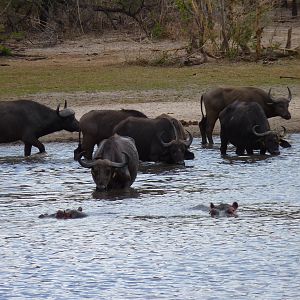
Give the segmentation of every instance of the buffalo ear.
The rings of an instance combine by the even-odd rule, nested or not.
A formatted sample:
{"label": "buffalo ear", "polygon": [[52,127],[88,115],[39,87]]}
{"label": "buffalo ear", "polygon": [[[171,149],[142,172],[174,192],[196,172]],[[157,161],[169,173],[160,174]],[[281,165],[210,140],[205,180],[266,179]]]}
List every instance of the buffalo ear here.
{"label": "buffalo ear", "polygon": [[280,146],[284,148],[288,148],[291,147],[291,144],[285,140],[284,139],[280,139],[279,142]]}
{"label": "buffalo ear", "polygon": [[233,202],[232,207],[235,209],[239,208],[238,207],[238,203],[237,202]]}
{"label": "buffalo ear", "polygon": [[210,203],[210,207],[211,209],[215,208],[215,205],[212,203]]}

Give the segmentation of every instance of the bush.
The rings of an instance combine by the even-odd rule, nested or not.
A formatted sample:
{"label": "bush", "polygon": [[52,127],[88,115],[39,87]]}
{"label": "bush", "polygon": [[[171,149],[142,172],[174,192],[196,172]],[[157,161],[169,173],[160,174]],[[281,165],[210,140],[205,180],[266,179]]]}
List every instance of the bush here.
{"label": "bush", "polygon": [[12,56],[12,52],[11,49],[6,47],[2,45],[0,45],[0,56]]}

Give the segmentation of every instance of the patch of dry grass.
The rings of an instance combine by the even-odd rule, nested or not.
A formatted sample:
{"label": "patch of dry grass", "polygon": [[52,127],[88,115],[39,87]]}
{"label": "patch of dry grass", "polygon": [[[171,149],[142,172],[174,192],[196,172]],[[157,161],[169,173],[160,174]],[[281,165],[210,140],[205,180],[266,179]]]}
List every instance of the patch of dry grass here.
{"label": "patch of dry grass", "polygon": [[[299,80],[281,79],[280,76],[299,76],[300,72],[300,67],[299,60],[293,59],[275,62],[271,64],[253,63],[231,63],[227,62],[217,63],[209,63],[198,66],[188,67],[160,67],[136,66],[124,64],[120,65],[105,65],[101,64],[96,61],[70,61],[66,63],[50,60],[35,61],[31,62],[22,60],[18,60],[4,61],[10,66],[0,66],[0,98],[4,99],[8,97],[17,97],[44,92],[76,92],[119,91],[165,89],[173,89],[177,90],[189,88],[199,90],[218,85],[253,86],[267,87],[274,86],[299,85]],[[0,60],[1,65],[4,60]]]}

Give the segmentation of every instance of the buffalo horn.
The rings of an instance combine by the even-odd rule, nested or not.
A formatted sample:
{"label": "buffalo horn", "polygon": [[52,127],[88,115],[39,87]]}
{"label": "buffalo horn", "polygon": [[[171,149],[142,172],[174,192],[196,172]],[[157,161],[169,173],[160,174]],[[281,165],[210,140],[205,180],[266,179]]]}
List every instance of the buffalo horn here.
{"label": "buffalo horn", "polygon": [[288,98],[289,101],[293,100],[292,99],[292,95],[291,91],[289,87],[287,87],[289,93]]}
{"label": "buffalo horn", "polygon": [[111,167],[120,168],[124,167],[129,163],[126,162],[120,163],[109,161],[111,163],[109,163]]}
{"label": "buffalo horn", "polygon": [[286,135],[286,128],[283,126],[281,126],[283,130],[282,134],[281,132],[279,136],[282,138]]}
{"label": "buffalo horn", "polygon": [[172,145],[173,144],[173,140],[169,142],[164,142],[162,138],[163,133],[162,132],[159,136],[158,134],[158,137],[161,143],[164,147],[168,147]]}
{"label": "buffalo horn", "polygon": [[59,111],[60,105],[59,103],[56,109],[56,112],[59,116]]}
{"label": "buffalo horn", "polygon": [[184,144],[188,147],[192,144],[193,138],[192,134],[187,130],[186,130],[188,134],[188,138],[184,141]]}
{"label": "buffalo horn", "polygon": [[274,100],[271,95],[271,89],[273,88],[270,88],[268,93],[268,97],[271,101],[272,102],[267,102],[267,104],[274,104]]}
{"label": "buffalo horn", "polygon": [[178,133],[176,127],[174,123],[174,121],[170,122],[172,123],[172,126],[174,130],[175,138],[176,141],[179,141],[179,138]]}
{"label": "buffalo horn", "polygon": [[270,130],[262,133],[260,133],[256,132],[255,128],[260,126],[258,125],[254,125],[252,128],[252,132],[257,136],[262,137],[267,135],[273,132],[271,131]]}
{"label": "buffalo horn", "polygon": [[83,167],[87,168],[91,168],[96,165],[96,162],[94,161],[88,161],[86,160],[84,161],[81,159],[84,154],[84,152],[81,152],[79,155],[78,160],[79,164]]}

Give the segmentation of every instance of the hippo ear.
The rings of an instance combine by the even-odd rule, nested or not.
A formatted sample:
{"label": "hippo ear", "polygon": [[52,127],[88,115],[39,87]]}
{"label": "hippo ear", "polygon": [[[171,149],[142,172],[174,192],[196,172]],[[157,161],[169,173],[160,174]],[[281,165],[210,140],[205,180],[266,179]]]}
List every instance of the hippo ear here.
{"label": "hippo ear", "polygon": [[211,209],[215,208],[214,204],[212,203],[210,203],[210,207]]}
{"label": "hippo ear", "polygon": [[238,207],[238,203],[237,202],[233,202],[232,207],[235,209],[239,208]]}

